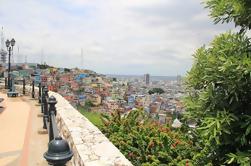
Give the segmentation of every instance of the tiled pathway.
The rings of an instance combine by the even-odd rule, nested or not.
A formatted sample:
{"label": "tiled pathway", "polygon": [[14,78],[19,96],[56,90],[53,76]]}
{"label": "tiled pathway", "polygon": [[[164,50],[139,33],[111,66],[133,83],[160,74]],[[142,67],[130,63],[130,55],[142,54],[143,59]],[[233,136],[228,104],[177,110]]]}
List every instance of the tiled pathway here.
{"label": "tiled pathway", "polygon": [[4,110],[0,112],[0,165],[3,166],[41,166],[48,165],[43,157],[43,153],[47,150],[48,136],[47,134],[43,135],[37,133],[42,127],[42,118],[37,116],[40,112],[40,108],[41,107],[37,106],[37,101],[33,100],[28,97],[7,98],[6,94],[0,93],[0,98],[4,98],[4,102],[0,103]]}

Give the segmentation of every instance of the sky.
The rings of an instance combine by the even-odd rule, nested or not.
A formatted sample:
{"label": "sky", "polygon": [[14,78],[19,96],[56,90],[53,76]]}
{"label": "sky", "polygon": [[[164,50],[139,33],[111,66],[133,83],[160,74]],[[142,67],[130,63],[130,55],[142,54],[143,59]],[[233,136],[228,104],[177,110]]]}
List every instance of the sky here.
{"label": "sky", "polygon": [[[15,38],[16,42],[14,49],[14,62],[24,62],[26,57],[28,62],[34,62],[38,63],[45,62],[50,65],[58,67],[67,67],[71,68],[76,67],[90,69],[103,74],[126,74],[141,75],[148,72],[152,75],[185,75],[187,71],[191,68],[193,61],[192,54],[201,46],[210,42],[216,35],[234,28],[232,25],[214,25],[212,19],[208,16],[209,12],[204,7],[201,0],[40,0],[0,0],[0,26],[4,26],[4,33],[5,39]],[[81,48],[84,51],[81,57]]]}

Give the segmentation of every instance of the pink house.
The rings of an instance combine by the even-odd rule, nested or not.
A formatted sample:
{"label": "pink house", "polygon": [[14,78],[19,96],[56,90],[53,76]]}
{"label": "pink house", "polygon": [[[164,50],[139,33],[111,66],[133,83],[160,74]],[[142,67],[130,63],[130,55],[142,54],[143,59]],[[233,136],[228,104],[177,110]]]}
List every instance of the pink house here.
{"label": "pink house", "polygon": [[71,81],[72,80],[72,76],[69,74],[65,74],[60,76],[60,81],[65,82],[63,83],[67,83]]}
{"label": "pink house", "polygon": [[74,101],[74,96],[70,95],[66,95],[68,96],[64,96],[65,99],[71,102]]}
{"label": "pink house", "polygon": [[79,86],[77,82],[75,81],[71,81],[70,83],[70,87],[74,90],[78,90],[79,88]]}

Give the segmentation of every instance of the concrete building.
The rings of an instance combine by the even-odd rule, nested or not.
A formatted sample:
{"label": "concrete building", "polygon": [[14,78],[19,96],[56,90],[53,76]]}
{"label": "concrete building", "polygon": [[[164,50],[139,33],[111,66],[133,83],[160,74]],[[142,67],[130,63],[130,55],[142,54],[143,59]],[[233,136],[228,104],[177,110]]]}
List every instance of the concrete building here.
{"label": "concrete building", "polygon": [[149,85],[150,83],[150,74],[145,74],[144,77],[144,81],[146,85]]}

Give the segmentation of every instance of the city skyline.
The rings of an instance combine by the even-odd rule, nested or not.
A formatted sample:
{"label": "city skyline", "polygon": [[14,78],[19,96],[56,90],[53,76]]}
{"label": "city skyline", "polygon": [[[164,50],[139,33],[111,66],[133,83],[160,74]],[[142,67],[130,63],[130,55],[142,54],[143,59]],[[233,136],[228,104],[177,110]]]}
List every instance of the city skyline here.
{"label": "city skyline", "polygon": [[[185,1],[179,0],[151,0],[147,1],[139,0],[131,1],[113,0],[105,1],[95,0],[91,1],[85,0],[77,0],[73,1],[65,0],[60,2],[47,0],[40,2],[29,0],[23,2],[15,1],[1,1],[0,6],[1,26],[4,26],[5,34],[5,38],[15,38],[17,42],[17,46],[14,51],[15,61],[19,49],[19,56],[23,57],[27,56],[28,61],[40,63],[42,58],[47,64],[59,67],[80,67],[81,63],[85,68],[90,69],[100,73],[125,75],[142,75],[146,73],[153,75],[184,75],[190,68],[192,64],[192,55],[198,47],[202,46],[202,43],[207,44],[215,35],[234,27],[233,26],[221,25],[214,25],[200,1],[196,0],[189,0]],[[83,48],[83,58],[81,54]]]}

